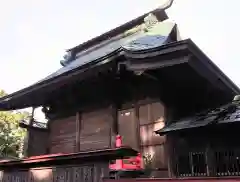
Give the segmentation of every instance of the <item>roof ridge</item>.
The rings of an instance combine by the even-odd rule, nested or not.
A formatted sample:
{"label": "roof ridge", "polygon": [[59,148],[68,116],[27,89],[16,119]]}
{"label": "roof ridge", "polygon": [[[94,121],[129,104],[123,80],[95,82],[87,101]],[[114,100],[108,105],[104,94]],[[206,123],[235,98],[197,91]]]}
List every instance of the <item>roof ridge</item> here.
{"label": "roof ridge", "polygon": [[69,49],[67,49],[67,52],[71,51],[76,52],[78,52],[88,48],[92,46],[108,39],[124,32],[142,23],[147,15],[151,13],[155,15],[158,19],[160,21],[166,20],[168,17],[165,11],[159,8],[157,8],[136,18],[109,31],[93,38],[74,47]]}

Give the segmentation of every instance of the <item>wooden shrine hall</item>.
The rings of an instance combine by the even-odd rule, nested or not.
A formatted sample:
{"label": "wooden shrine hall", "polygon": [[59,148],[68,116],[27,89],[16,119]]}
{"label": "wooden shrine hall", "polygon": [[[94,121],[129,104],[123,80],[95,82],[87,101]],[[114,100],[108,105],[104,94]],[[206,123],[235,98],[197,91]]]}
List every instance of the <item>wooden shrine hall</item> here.
{"label": "wooden shrine hall", "polygon": [[[196,131],[199,138],[192,143],[203,141],[201,137],[205,136],[201,130],[183,130],[175,132],[177,123],[184,119],[212,108],[217,108],[232,101],[233,97],[239,93],[239,88],[203,53],[191,39],[181,40],[178,29],[177,24],[169,21],[165,12],[157,9],[141,16],[104,34],[68,50],[61,63],[62,67],[50,75],[34,84],[4,97],[0,98],[0,111],[21,109],[31,107],[35,108],[42,107],[48,121],[45,126],[40,126],[33,116],[32,121],[21,123],[22,126],[28,129],[27,155],[25,159],[17,161],[6,161],[0,164],[1,170],[5,173],[14,176],[9,167],[15,165],[14,172],[18,177],[22,175],[29,176],[29,171],[42,167],[46,174],[50,173],[54,177],[45,180],[72,181],[82,179],[83,175],[92,175],[94,170],[103,169],[100,167],[94,168],[95,165],[106,164],[110,160],[135,155],[139,152],[144,156],[151,157],[145,163],[151,170],[151,177],[175,177],[213,175],[217,173],[211,172],[207,173],[205,168],[195,167],[200,170],[192,170],[195,166],[196,162],[191,166],[178,161],[187,161],[190,155],[191,160],[199,160],[201,165],[206,166],[203,161],[204,155],[195,155],[194,152],[199,153],[203,150],[192,148],[177,159],[173,153],[181,147],[176,141],[183,142],[183,146],[186,138],[191,138]],[[80,161],[87,155],[89,160],[104,155],[104,161],[87,163],[88,167]],[[116,135],[122,135],[123,148],[115,148],[115,141]],[[62,163],[68,164],[73,167],[70,169]],[[187,126],[192,123],[184,121]],[[75,157],[70,157],[73,152]],[[94,175],[90,178],[83,179],[93,179]],[[31,164],[27,165],[29,159]],[[218,136],[222,133],[219,131]]]}

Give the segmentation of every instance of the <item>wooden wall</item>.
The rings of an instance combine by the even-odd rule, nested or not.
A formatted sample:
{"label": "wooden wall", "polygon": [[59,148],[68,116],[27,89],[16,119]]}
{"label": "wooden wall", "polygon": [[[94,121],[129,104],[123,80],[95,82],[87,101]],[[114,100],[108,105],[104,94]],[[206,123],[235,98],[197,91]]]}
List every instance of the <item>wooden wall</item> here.
{"label": "wooden wall", "polygon": [[110,108],[103,108],[101,109],[97,109],[93,111],[84,112],[80,112],[76,113],[76,116],[72,116],[61,119],[55,120],[50,121],[49,128],[50,126],[50,132],[49,143],[50,153],[69,153],[81,151],[92,150],[98,149],[111,148],[111,141],[113,133],[112,132],[112,122],[113,118]]}
{"label": "wooden wall", "polygon": [[48,153],[48,143],[49,133],[48,131],[44,129],[40,129],[32,127],[31,127],[29,128],[28,129],[28,134],[27,139],[28,137],[28,142],[25,143],[25,146],[27,146],[27,151],[26,149],[27,156],[34,156],[46,154]]}
{"label": "wooden wall", "polygon": [[168,177],[168,156],[165,144],[166,139],[165,136],[161,136],[157,135],[154,131],[161,129],[165,124],[165,108],[163,104],[158,100],[149,100],[145,99],[147,100],[142,100],[135,103],[126,108],[124,108],[118,111],[118,117],[119,133],[123,139],[123,144],[135,149],[141,152],[145,156],[149,156],[152,161],[151,167],[153,172],[152,175],[155,177]]}
{"label": "wooden wall", "polygon": [[153,132],[161,128],[165,125],[165,106],[158,100],[142,100],[120,108],[115,108],[117,111],[117,116],[115,115],[118,127],[117,131],[114,130],[114,116],[111,106],[79,112],[74,116],[69,117],[62,119],[50,121],[50,141],[49,145],[50,149],[50,153],[68,153],[81,151],[101,149],[114,147],[115,134],[119,133],[122,137],[123,143],[124,146],[128,146],[139,151],[144,155],[150,155],[153,161],[151,165],[152,168],[155,172],[154,176],[159,177],[168,177],[168,163],[165,142],[165,137],[157,135]]}
{"label": "wooden wall", "polygon": [[49,146],[49,152],[52,153],[72,153],[76,151],[76,116],[73,116],[69,117],[57,120],[50,121],[49,125],[50,129]]}
{"label": "wooden wall", "polygon": [[[158,100],[147,100],[145,101],[139,101],[133,104],[130,104],[130,107],[124,107],[118,110],[117,114],[118,130],[117,132],[122,136],[123,144],[124,146],[128,146],[139,151],[144,155],[151,155],[153,162],[152,167],[156,172],[155,176],[165,177],[168,176],[167,157],[165,148],[165,137],[157,135],[153,132],[163,127],[165,123],[165,106]],[[107,107],[86,111],[76,113],[76,116],[67,117],[67,118],[50,121],[50,141],[49,145],[50,149],[50,153],[67,153],[90,150],[109,148],[114,147],[115,133],[113,128],[114,126],[114,116],[111,107]]]}
{"label": "wooden wall", "polygon": [[86,164],[82,166],[64,166],[54,167],[40,168],[24,170],[10,171],[1,171],[0,174],[0,181],[13,182],[67,182],[79,182],[77,181],[86,182],[101,182],[103,177],[107,177],[108,175],[108,165],[104,163],[98,163],[94,164]]}
{"label": "wooden wall", "polygon": [[82,113],[80,121],[80,151],[84,151],[94,149],[99,149],[110,148],[111,146],[111,138],[112,133],[111,132],[113,116],[112,118],[111,108],[104,108],[94,111]]}

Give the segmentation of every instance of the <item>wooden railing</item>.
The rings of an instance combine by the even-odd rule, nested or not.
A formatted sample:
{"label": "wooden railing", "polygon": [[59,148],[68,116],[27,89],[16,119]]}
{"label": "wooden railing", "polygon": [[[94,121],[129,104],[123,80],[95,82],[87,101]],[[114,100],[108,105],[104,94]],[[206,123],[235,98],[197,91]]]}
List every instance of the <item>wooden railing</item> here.
{"label": "wooden railing", "polygon": [[203,177],[220,176],[218,177],[225,176],[240,176],[240,150],[238,149],[213,149],[215,150],[189,152],[184,154],[179,154],[177,160],[175,170],[176,168],[176,175],[179,177]]}
{"label": "wooden railing", "polygon": [[175,179],[171,178],[167,179],[157,179],[159,178],[151,179],[119,179],[115,180],[109,179],[104,179],[104,181],[102,182],[240,182],[240,178],[237,178],[230,177],[226,178],[194,178],[196,179],[191,178],[187,178]]}

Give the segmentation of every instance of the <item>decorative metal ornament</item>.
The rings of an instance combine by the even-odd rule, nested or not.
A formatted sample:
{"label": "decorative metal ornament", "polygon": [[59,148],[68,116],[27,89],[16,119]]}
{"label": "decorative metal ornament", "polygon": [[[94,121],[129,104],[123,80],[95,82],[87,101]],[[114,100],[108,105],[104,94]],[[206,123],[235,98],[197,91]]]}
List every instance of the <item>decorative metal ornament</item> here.
{"label": "decorative metal ornament", "polygon": [[71,52],[67,52],[63,57],[63,61],[62,59],[60,62],[62,66],[66,66],[66,65],[74,59],[72,59],[73,57]]}
{"label": "decorative metal ornament", "polygon": [[144,22],[145,26],[146,29],[150,29],[159,22],[157,18],[154,14],[150,13],[149,15],[144,18]]}
{"label": "decorative metal ornament", "polygon": [[166,42],[168,38],[167,36],[155,35],[146,35],[130,42],[122,47],[125,49],[131,51],[138,51],[147,50],[159,47],[166,43]]}

